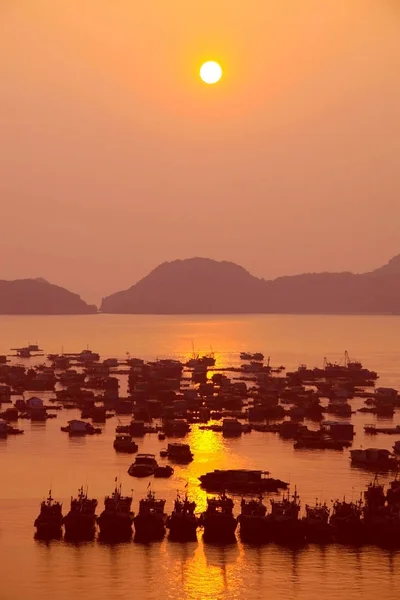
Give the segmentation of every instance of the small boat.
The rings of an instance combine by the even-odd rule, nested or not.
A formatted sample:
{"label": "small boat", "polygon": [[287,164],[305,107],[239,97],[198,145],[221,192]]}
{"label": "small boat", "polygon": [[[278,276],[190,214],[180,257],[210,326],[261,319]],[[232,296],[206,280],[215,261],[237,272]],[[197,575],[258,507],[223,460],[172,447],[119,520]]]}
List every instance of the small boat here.
{"label": "small boat", "polygon": [[104,502],[104,509],[97,520],[100,531],[100,537],[105,540],[116,541],[124,541],[128,539],[132,536],[132,523],[134,518],[134,514],[131,510],[132,496],[122,496],[122,486],[117,484],[117,478],[114,491],[111,496],[106,496]]}
{"label": "small boat", "polygon": [[189,501],[186,493],[183,501],[178,493],[177,497],[174,504],[174,510],[168,518],[165,526],[169,529],[169,539],[173,540],[186,542],[191,541],[196,541],[197,539],[196,531],[199,523],[198,519],[194,513],[197,504],[193,501]]}
{"label": "small boat", "polygon": [[0,438],[7,438],[8,435],[19,435],[24,433],[24,430],[19,429],[12,426],[5,420],[4,419],[0,419]]}
{"label": "small boat", "polygon": [[124,434],[117,434],[113,443],[113,447],[117,452],[126,453],[134,453],[138,451],[138,446],[132,439],[130,435]]}
{"label": "small boat", "polygon": [[369,449],[355,449],[350,451],[351,461],[352,465],[384,471],[394,470],[398,470],[400,463],[399,459],[392,455],[389,450],[385,449],[367,448]]}
{"label": "small boat", "polygon": [[377,427],[374,425],[368,425],[364,426],[364,428],[365,433],[367,433],[371,435],[374,435],[380,433],[392,435],[395,434],[400,434],[400,425],[398,425],[394,427]]}
{"label": "small boat", "polygon": [[90,423],[83,421],[74,419],[74,420],[69,421],[67,426],[62,426],[61,431],[68,433],[70,437],[76,437],[90,435],[98,434],[102,433],[101,428],[96,428]]}
{"label": "small boat", "polygon": [[62,504],[54,500],[51,495],[51,489],[47,498],[47,499],[41,502],[40,513],[34,522],[37,532],[37,537],[43,539],[60,538],[62,534],[62,523],[63,519],[62,514]]}
{"label": "small boat", "polygon": [[240,358],[241,360],[254,361],[262,361],[264,360],[264,356],[262,353],[258,352],[254,353],[242,352],[240,354]]}
{"label": "small boat", "polygon": [[160,452],[160,457],[164,457],[162,458],[168,457],[168,450],[166,449],[162,449]]}
{"label": "small boat", "polygon": [[94,537],[97,517],[95,513],[98,502],[97,499],[89,499],[82,486],[78,492],[78,497],[76,498],[71,497],[70,510],[68,514],[63,518],[63,522],[65,529],[65,534],[67,538],[74,539],[91,539]]}
{"label": "small boat", "polygon": [[217,497],[207,498],[207,510],[200,515],[200,525],[204,527],[204,539],[206,542],[229,543],[236,541],[235,532],[238,521],[233,515],[233,500],[224,493]]}
{"label": "small boat", "polygon": [[156,460],[154,454],[138,454],[136,457],[135,462],[131,464],[128,470],[128,474],[135,477],[145,477],[149,476],[154,475],[155,469],[159,466]]}
{"label": "small boat", "polygon": [[169,465],[165,465],[161,466],[157,466],[154,472],[154,477],[157,478],[168,478],[172,476],[174,472],[174,468]]}
{"label": "small boat", "polygon": [[346,447],[350,447],[351,442],[344,440],[339,440],[331,439],[318,435],[305,435],[298,438],[294,445],[294,449],[321,449],[342,450]]}
{"label": "small boat", "polygon": [[158,433],[158,438],[160,441],[164,441],[166,438],[166,434],[162,432]]}
{"label": "small boat", "polygon": [[252,543],[265,543],[272,540],[272,530],[270,520],[266,515],[267,511],[267,507],[263,503],[261,494],[258,498],[248,500],[242,499],[241,504],[241,513],[238,518],[240,525],[240,536],[242,541]]}
{"label": "small boat", "polygon": [[190,448],[189,444],[177,442],[173,443],[169,443],[167,448],[168,458],[176,463],[187,464],[193,461],[193,455]]}
{"label": "small boat", "polygon": [[162,539],[165,534],[165,527],[167,516],[164,512],[165,500],[163,499],[156,499],[153,491],[149,490],[147,495],[144,499],[140,500],[138,514],[134,517],[135,533],[135,539],[139,541],[153,541]]}

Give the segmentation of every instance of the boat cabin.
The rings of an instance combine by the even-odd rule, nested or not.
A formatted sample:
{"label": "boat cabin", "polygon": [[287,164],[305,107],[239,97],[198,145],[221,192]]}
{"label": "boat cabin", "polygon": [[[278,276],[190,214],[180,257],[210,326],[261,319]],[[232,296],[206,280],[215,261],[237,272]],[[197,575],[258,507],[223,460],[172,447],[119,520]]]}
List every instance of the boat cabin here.
{"label": "boat cabin", "polygon": [[354,435],[354,425],[350,423],[341,422],[333,421],[326,421],[320,424],[320,428],[321,432],[326,435],[329,435],[332,439],[349,440],[353,439]]}

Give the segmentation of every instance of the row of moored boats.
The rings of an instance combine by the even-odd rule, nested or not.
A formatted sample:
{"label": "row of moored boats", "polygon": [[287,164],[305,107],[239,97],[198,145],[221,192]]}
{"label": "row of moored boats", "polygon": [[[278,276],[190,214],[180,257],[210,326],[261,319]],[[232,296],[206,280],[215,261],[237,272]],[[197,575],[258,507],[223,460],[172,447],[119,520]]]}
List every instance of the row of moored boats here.
{"label": "row of moored boats", "polygon": [[387,491],[376,480],[370,484],[359,501],[336,501],[331,511],[328,505],[316,502],[313,506],[305,505],[305,516],[300,518],[300,500],[296,491],[291,497],[289,490],[279,499],[270,499],[270,513],[261,496],[241,500],[241,512],[237,518],[234,514],[234,500],[224,493],[207,499],[207,509],[198,515],[195,511],[197,504],[186,496],[177,496],[172,513],[168,515],[165,511],[166,500],[157,498],[152,490],[139,502],[139,512],[135,515],[131,509],[133,496],[123,496],[121,486],[116,485],[113,493],[104,499],[104,510],[96,516],[97,500],[88,498],[87,493],[81,488],[77,497],[71,499],[70,510],[66,516],[62,516],[62,504],[54,500],[51,495],[42,502],[40,513],[34,523],[39,538],[60,538],[65,527],[65,537],[71,539],[93,539],[98,526],[100,539],[107,541],[125,541],[132,537],[134,527],[135,539],[146,541],[161,540],[169,529],[169,538],[184,542],[197,540],[197,528],[203,528],[205,541],[227,543],[235,541],[235,534],[238,527],[242,541],[252,543],[265,543],[272,542],[289,544],[338,542],[355,544],[370,543],[386,545],[400,545],[400,481],[396,477]]}

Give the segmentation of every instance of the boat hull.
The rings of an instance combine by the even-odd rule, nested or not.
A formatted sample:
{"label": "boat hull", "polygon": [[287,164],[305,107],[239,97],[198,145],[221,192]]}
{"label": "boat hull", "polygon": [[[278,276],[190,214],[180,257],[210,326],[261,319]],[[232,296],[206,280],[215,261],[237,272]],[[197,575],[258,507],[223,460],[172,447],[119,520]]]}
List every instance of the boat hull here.
{"label": "boat hull", "polygon": [[34,525],[36,528],[36,537],[40,539],[57,539],[61,538],[62,534],[62,518],[58,518],[53,520],[48,519],[46,520],[40,518],[40,516],[35,520]]}
{"label": "boat hull", "polygon": [[400,548],[400,517],[396,519],[371,519],[365,521],[365,540],[367,543],[379,545],[385,547],[396,548]]}
{"label": "boat hull", "polygon": [[227,543],[231,543],[236,541],[235,533],[237,526],[237,519],[231,515],[211,514],[203,513],[201,523],[204,528],[204,539],[206,542]]}
{"label": "boat hull", "polygon": [[305,543],[305,533],[303,524],[299,519],[277,520],[271,519],[272,536],[274,542],[287,545],[295,545]]}
{"label": "boat hull", "polygon": [[125,444],[127,445],[115,444],[114,442],[113,446],[116,452],[123,453],[132,454],[137,453],[138,449],[137,445],[133,445]]}
{"label": "boat hull", "polygon": [[304,529],[304,533],[306,541],[310,543],[323,544],[327,544],[333,541],[334,534],[332,526],[328,523],[307,521],[305,518],[303,522]]}
{"label": "boat hull", "polygon": [[133,513],[126,515],[105,514],[104,511],[99,517],[97,521],[100,529],[100,538],[107,541],[122,541],[129,540],[132,536],[133,532],[132,527],[133,517]]}
{"label": "boat hull", "polygon": [[94,538],[96,530],[96,515],[81,515],[67,514],[63,520],[65,531],[65,538],[68,539],[89,540]]}
{"label": "boat hull", "polygon": [[155,470],[156,469],[151,467],[137,466],[131,466],[128,470],[128,474],[131,476],[140,478],[141,477],[146,477],[154,475]]}
{"label": "boat hull", "polygon": [[240,515],[238,519],[240,524],[240,536],[242,541],[255,544],[261,544],[271,542],[273,538],[273,532],[271,526],[270,520],[265,516]]}
{"label": "boat hull", "polygon": [[163,539],[165,535],[165,525],[166,519],[165,515],[152,514],[150,515],[143,515],[139,514],[134,518],[135,536],[135,540],[142,541],[154,541]]}
{"label": "boat hull", "polygon": [[360,520],[349,521],[347,520],[338,520],[332,519],[331,523],[333,530],[334,541],[343,544],[360,545],[364,543],[366,531],[365,530],[364,523]]}
{"label": "boat hull", "polygon": [[166,526],[169,530],[169,539],[177,541],[181,541],[185,542],[190,541],[197,541],[197,535],[198,519],[193,515],[189,516],[181,515],[171,515],[167,521]]}

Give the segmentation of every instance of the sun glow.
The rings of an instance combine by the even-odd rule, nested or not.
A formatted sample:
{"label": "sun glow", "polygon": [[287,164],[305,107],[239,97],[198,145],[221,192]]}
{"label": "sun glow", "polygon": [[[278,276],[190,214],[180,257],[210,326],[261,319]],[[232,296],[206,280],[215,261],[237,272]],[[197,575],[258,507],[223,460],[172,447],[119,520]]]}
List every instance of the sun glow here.
{"label": "sun glow", "polygon": [[200,69],[200,76],[203,82],[210,84],[215,84],[221,79],[222,75],[222,68],[217,62],[213,61],[208,61],[203,64]]}

